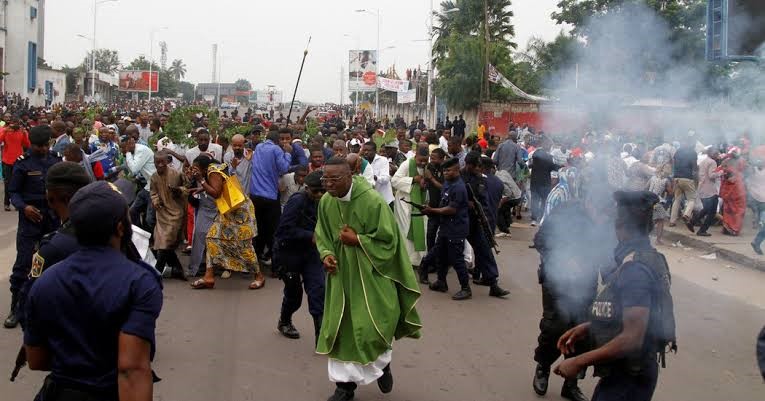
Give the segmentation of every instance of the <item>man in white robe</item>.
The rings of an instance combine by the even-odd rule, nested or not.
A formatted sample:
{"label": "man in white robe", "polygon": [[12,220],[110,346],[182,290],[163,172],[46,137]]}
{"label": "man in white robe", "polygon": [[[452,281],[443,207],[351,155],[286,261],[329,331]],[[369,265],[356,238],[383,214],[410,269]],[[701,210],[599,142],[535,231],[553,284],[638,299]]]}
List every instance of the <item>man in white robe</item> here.
{"label": "man in white robe", "polygon": [[[412,266],[419,266],[427,251],[426,246],[426,232],[427,222],[425,216],[413,218],[412,214],[421,214],[407,202],[414,202],[420,204],[426,204],[426,189],[422,184],[424,180],[424,169],[429,161],[428,147],[418,147],[415,157],[403,162],[390,180],[395,193],[394,206],[394,213],[408,253]],[[413,191],[419,191],[419,195],[413,197]],[[412,227],[413,222],[418,226]]]}

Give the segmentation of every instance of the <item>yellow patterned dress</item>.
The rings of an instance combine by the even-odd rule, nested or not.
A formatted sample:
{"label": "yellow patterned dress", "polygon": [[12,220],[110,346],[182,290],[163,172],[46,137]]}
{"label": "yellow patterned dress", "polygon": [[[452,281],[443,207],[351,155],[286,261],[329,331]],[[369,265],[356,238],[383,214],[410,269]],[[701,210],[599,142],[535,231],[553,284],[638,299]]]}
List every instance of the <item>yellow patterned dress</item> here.
{"label": "yellow patterned dress", "polygon": [[[248,198],[241,206],[224,214],[218,214],[208,232],[206,238],[207,253],[206,262],[208,267],[217,267],[232,271],[241,272],[247,270],[256,273],[260,271],[253,245],[252,240],[257,234],[256,219],[252,202]],[[209,166],[207,177],[216,173],[225,174],[226,164],[213,164]]]}

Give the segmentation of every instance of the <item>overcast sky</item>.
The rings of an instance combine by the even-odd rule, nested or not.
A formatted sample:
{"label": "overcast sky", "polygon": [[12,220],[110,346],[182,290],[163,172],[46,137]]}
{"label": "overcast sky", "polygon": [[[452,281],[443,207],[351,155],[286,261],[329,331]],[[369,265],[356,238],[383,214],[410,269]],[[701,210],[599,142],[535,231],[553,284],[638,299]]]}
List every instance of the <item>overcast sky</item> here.
{"label": "overcast sky", "polygon": [[[168,66],[173,59],[181,58],[187,66],[186,80],[196,83],[212,81],[212,43],[219,43],[222,82],[232,82],[238,78],[247,78],[257,90],[271,84],[289,93],[293,90],[304,48],[310,35],[312,39],[297,99],[314,102],[339,102],[341,64],[347,70],[348,50],[352,48],[374,49],[377,44],[377,18],[371,14],[355,13],[354,9],[381,7],[380,48],[396,47],[382,52],[381,65],[386,66],[395,63],[400,76],[408,68],[425,65],[428,55],[428,42],[414,42],[427,37],[430,0],[388,0],[384,1],[350,0],[315,1],[311,0],[244,1],[226,0],[203,2],[180,0],[119,0],[98,5],[97,47],[118,50],[122,64],[127,64],[137,56],[149,54],[150,31],[167,26],[154,35],[154,58],[158,63],[160,55],[158,41],[166,41],[168,48]],[[93,44],[89,41],[76,36],[82,34],[91,37],[93,33],[93,0],[88,0],[46,1],[46,20],[45,59],[56,67],[79,64]],[[513,0],[514,21],[519,48],[524,47],[531,35],[550,40],[562,29],[549,18],[558,0]]]}

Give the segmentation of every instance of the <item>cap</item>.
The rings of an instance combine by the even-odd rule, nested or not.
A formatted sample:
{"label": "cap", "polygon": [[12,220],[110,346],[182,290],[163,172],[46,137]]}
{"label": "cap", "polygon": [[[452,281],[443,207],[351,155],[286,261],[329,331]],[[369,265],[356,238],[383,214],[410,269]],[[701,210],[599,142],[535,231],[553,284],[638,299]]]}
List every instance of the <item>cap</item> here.
{"label": "cap", "polygon": [[91,180],[84,168],[80,164],[72,162],[60,162],[50,167],[47,173],[46,180],[46,186],[48,189],[56,187],[70,187],[79,189],[89,184]]}
{"label": "cap", "polygon": [[125,216],[128,210],[128,205],[126,199],[116,186],[110,183],[103,181],[99,181],[87,185],[76,192],[69,204],[70,219],[76,230],[80,227],[85,227],[103,224],[109,224],[113,226]]}
{"label": "cap", "polygon": [[30,132],[29,137],[30,143],[36,145],[41,146],[47,144],[50,140],[52,136],[52,129],[47,125],[40,125],[32,128]]}
{"label": "cap", "polygon": [[302,145],[302,140],[298,138],[293,140],[292,141],[293,145],[295,143],[301,143]]}
{"label": "cap", "polygon": [[393,148],[398,148],[398,146],[395,141],[393,141],[385,144],[384,147]]}
{"label": "cap", "polygon": [[304,180],[305,185],[310,189],[319,189],[324,188],[322,184],[321,179],[323,175],[323,171],[319,170],[316,170],[307,175]]}

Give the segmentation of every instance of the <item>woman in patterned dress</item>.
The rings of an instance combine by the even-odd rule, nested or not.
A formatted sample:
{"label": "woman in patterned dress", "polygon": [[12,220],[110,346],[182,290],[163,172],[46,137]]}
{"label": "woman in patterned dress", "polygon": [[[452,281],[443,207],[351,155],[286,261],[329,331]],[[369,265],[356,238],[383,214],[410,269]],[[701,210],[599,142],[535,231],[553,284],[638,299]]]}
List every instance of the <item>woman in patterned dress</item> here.
{"label": "woman in patterned dress", "polygon": [[[240,206],[223,214],[219,213],[211,225],[206,237],[207,252],[206,261],[206,268],[204,277],[191,284],[193,289],[212,289],[215,283],[214,271],[215,267],[241,272],[248,270],[254,272],[254,281],[249,285],[249,289],[261,289],[265,283],[265,278],[260,270],[251,240],[257,235],[256,223],[253,204],[248,198]],[[194,160],[192,167],[192,174],[207,194],[216,199],[222,195],[225,182],[226,165],[217,163],[207,155],[201,155]]]}

